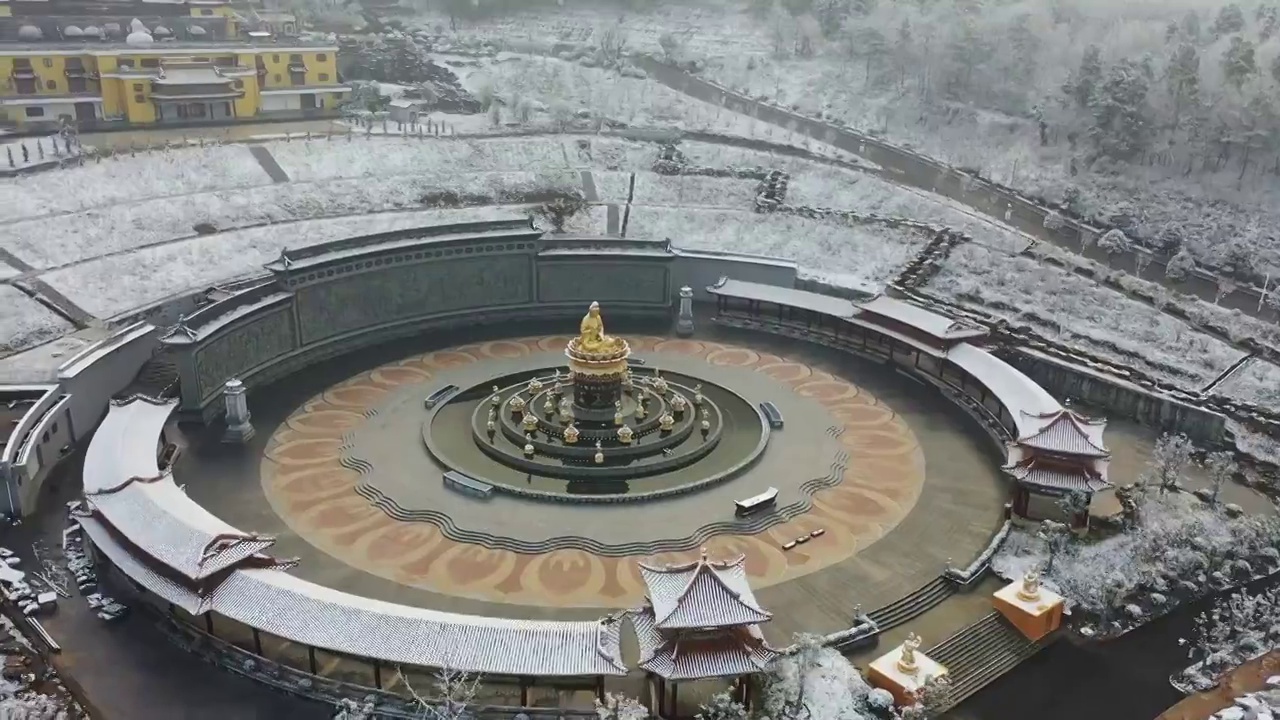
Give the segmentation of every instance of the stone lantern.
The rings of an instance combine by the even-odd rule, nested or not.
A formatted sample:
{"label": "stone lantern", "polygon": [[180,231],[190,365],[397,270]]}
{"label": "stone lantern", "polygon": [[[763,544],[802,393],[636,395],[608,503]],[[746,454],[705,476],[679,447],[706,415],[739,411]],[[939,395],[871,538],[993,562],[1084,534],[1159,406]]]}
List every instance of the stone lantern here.
{"label": "stone lantern", "polygon": [[241,381],[234,378],[225,382],[223,395],[226,413],[226,430],[223,436],[223,442],[230,443],[246,443],[254,436],[255,430],[251,423],[251,415],[247,407],[246,390]]}

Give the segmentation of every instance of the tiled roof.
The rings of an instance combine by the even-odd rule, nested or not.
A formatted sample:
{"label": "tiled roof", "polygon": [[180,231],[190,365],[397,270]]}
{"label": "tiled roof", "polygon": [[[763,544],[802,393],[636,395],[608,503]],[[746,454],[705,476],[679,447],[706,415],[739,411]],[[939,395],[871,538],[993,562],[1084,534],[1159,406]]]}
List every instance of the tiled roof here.
{"label": "tiled roof", "polygon": [[154,594],[193,615],[198,615],[208,610],[212,600],[154,570],[124,547],[113,535],[106,525],[96,518],[86,516],[78,518],[79,523],[94,546],[119,570]]}
{"label": "tiled roof", "polygon": [[751,590],[745,574],[745,555],[724,563],[708,561],[705,551],[700,560],[687,564],[659,567],[641,564],[640,572],[648,588],[648,597],[653,608],[655,625],[660,629],[701,628],[753,624],[770,620],[772,616],[760,607]]}
{"label": "tiled roof", "polygon": [[[617,618],[576,622],[528,621],[455,614],[382,602],[337,591],[295,577],[279,569],[290,565],[257,554],[271,544],[271,539],[245,534],[222,522],[193,501],[167,477],[145,481],[130,481],[131,460],[153,468],[162,423],[157,413],[138,409],[142,399],[114,405],[104,423],[109,432],[95,435],[87,455],[101,462],[86,498],[91,515],[80,519],[89,538],[113,564],[148,590],[194,614],[214,612],[290,641],[388,663],[451,668],[464,672],[532,676],[626,675],[620,651],[620,622]],[[203,580],[211,587],[202,595],[194,590]],[[120,455],[137,452],[142,458]]]}
{"label": "tiled roof", "polygon": [[533,676],[626,675],[620,652],[620,620],[568,622],[518,620],[454,614],[382,602],[319,586],[276,570],[236,570],[217,588],[213,609],[217,613],[291,641],[356,656],[377,658],[388,663],[451,668],[467,672]]}
{"label": "tiled roof", "polygon": [[85,494],[89,494],[118,488],[136,478],[153,479],[160,476],[157,459],[159,438],[164,427],[177,406],[178,400],[159,402],[139,397],[125,403],[113,403],[95,432],[86,454],[82,475]]}
{"label": "tiled roof", "polygon": [[1043,463],[1033,458],[1008,469],[1011,475],[1024,484],[1055,490],[1078,491],[1089,493],[1097,492],[1113,487],[1110,482],[1085,467],[1073,468],[1060,465]]}
{"label": "tiled roof", "polygon": [[1023,413],[1028,421],[1035,424],[1030,431],[1021,434],[1018,439],[1019,444],[1049,452],[1096,458],[1109,457],[1110,453],[1105,446],[1102,436],[1106,421],[1088,419],[1067,409],[1062,409],[1052,413],[1040,414]]}
{"label": "tiled roof", "polygon": [[189,498],[167,477],[153,482],[134,482],[118,491],[86,495],[89,506],[141,551],[192,580],[201,580],[224,570],[265,550],[274,544],[274,538],[243,533],[213,516]]}
{"label": "tiled roof", "polygon": [[743,675],[761,672],[780,654],[767,645],[756,626],[752,625],[708,632],[666,631],[656,627],[650,607],[630,615],[637,635],[640,649],[640,668],[670,680],[685,680]]}

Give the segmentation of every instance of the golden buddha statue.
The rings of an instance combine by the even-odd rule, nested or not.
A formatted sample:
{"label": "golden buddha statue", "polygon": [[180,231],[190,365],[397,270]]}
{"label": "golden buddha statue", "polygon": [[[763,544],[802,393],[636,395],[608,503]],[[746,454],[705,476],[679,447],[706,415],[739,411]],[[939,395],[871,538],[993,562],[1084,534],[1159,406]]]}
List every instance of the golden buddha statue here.
{"label": "golden buddha statue", "polygon": [[578,340],[579,349],[589,353],[602,353],[617,349],[621,344],[620,340],[606,335],[599,302],[592,302],[587,313],[583,318],[580,324],[580,334]]}

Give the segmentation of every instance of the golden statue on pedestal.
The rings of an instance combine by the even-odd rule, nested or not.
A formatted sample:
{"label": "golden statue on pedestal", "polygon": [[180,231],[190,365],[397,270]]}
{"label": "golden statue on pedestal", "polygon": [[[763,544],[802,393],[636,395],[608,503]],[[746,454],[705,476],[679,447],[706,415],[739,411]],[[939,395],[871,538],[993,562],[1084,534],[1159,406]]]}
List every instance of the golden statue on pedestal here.
{"label": "golden statue on pedestal", "polygon": [[914,674],[918,668],[915,655],[922,642],[920,637],[914,633],[910,633],[902,645],[900,658],[897,662],[897,669],[902,672],[908,674]]}
{"label": "golden statue on pedestal", "polygon": [[592,302],[587,313],[583,318],[580,324],[580,334],[578,340],[578,347],[583,351],[594,354],[611,352],[621,348],[623,342],[618,338],[611,337],[606,334],[599,303]]}

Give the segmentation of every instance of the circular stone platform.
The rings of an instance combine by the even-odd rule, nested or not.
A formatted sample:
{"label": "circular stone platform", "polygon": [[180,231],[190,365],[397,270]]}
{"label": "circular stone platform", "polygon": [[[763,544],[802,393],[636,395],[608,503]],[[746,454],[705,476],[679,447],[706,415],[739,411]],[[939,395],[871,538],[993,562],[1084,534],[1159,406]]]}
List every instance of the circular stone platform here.
{"label": "circular stone platform", "polygon": [[[745,553],[753,587],[764,588],[832,566],[879,539],[908,515],[925,482],[923,454],[910,427],[888,407],[850,383],[806,364],[739,346],[652,337],[628,337],[637,355],[666,372],[712,377],[753,403],[769,399],[780,407],[788,425],[771,436],[769,450],[747,473],[707,490],[637,506],[548,504],[497,495],[485,502],[444,489],[439,467],[421,445],[422,399],[446,383],[468,388],[513,368],[548,367],[538,355],[557,352],[568,338],[551,337],[487,342],[424,354],[368,371],[335,386],[304,403],[271,436],[261,466],[262,487],[273,509],[298,536],[344,563],[395,582],[444,594],[499,602],[558,607],[629,607],[643,599],[643,587],[635,563],[645,557],[661,562],[688,559],[704,544],[715,554]],[[745,521],[733,517],[733,502],[772,486],[780,489],[776,516]],[[819,529],[824,533],[789,552],[781,545]],[[469,422],[462,422],[462,435],[471,445]]]}

